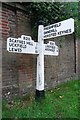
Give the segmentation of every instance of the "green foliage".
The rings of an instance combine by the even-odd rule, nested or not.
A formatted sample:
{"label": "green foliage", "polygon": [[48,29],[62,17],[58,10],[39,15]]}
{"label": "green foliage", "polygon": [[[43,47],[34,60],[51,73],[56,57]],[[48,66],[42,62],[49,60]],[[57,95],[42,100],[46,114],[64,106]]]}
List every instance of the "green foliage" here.
{"label": "green foliage", "polygon": [[66,83],[62,83],[64,84],[59,85],[54,89],[49,90],[44,93],[46,93],[45,95],[45,99],[40,102],[35,102],[35,100],[34,95],[30,95],[30,98],[29,96],[25,96],[25,98],[23,97],[20,99],[15,100],[10,103],[4,102],[3,100],[3,109],[2,114],[3,118],[12,118],[16,119],[21,118],[38,118],[36,119],[41,118],[62,118],[60,119],[66,118],[70,118],[68,119],[74,118],[75,120],[79,118],[78,113],[78,97],[80,90],[80,86],[79,88],[80,81],[76,80],[71,80],[73,81],[69,81]]}
{"label": "green foliage", "polygon": [[41,25],[42,23],[44,26],[55,23],[55,22],[59,22],[61,20],[60,15],[60,11],[61,13],[60,6],[62,4],[57,2],[57,3],[52,2],[54,3],[50,2],[38,2],[40,3],[34,2],[30,2],[32,3],[27,3],[26,5],[26,9],[28,14],[31,21],[32,28],[33,34],[34,35],[36,36],[37,34],[37,30],[38,26],[40,23],[42,21]]}
{"label": "green foliage", "polygon": [[37,37],[37,29],[40,22],[41,20],[43,25],[44,23],[44,26],[58,22],[59,22],[66,19],[71,18],[71,17],[75,19],[75,21],[76,33],[78,34],[77,30],[78,31],[76,24],[78,20],[78,2],[31,2],[27,3],[24,3],[26,7],[27,13],[28,14],[31,21],[32,28],[32,32],[33,36]]}
{"label": "green foliage", "polygon": [[65,18],[66,19],[71,17],[75,19],[78,19],[78,3],[76,2],[66,2],[64,3],[63,1],[62,5],[62,9],[63,19]]}
{"label": "green foliage", "polygon": [[63,20],[65,19],[72,18],[74,19],[75,25],[74,23],[75,29],[74,33],[75,31],[75,36],[78,37],[80,36],[79,33],[79,28],[80,30],[79,25],[80,20],[78,18],[79,13],[78,15],[79,7],[78,3],[79,4],[80,3],[76,2],[66,2],[64,3],[63,1],[62,6],[62,13],[61,11],[62,15],[61,15]]}

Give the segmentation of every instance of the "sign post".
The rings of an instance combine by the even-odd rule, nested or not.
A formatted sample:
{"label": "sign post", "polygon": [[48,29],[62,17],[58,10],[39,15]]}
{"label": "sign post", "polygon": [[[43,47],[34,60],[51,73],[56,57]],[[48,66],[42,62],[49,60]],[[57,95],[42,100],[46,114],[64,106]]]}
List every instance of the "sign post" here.
{"label": "sign post", "polygon": [[38,47],[38,51],[39,53],[37,57],[37,75],[36,88],[36,97],[35,95],[36,99],[38,99],[44,97],[44,93],[45,95],[44,90],[44,49],[43,44],[44,46],[44,41],[43,37],[44,29],[43,25],[39,25],[38,32],[38,42],[39,46]]}
{"label": "sign post", "polygon": [[33,54],[37,54],[37,72],[36,89],[36,94],[35,98],[39,100],[41,98],[45,97],[44,84],[44,55],[48,55],[57,56],[59,55],[59,49],[57,45],[54,43],[56,42],[50,41],[46,44],[44,44],[44,39],[47,39],[56,37],[65,35],[70,34],[72,34],[74,31],[74,19],[70,18],[70,19],[65,20],[58,23],[53,24],[45,27],[43,25],[39,25],[38,30],[38,42],[33,42],[35,41],[31,39],[31,36],[28,36],[22,35],[21,38],[13,38],[11,37],[7,38],[7,50],[8,52],[21,53]]}

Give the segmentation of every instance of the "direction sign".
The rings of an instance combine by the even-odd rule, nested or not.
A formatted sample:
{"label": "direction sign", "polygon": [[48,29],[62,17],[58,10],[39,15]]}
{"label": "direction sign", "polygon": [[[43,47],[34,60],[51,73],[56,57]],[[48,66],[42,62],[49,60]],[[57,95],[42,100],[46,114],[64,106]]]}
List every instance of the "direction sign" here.
{"label": "direction sign", "polygon": [[47,39],[60,36],[71,34],[74,32],[74,19],[71,18],[54,24],[52,24],[48,26],[44,27],[44,39]]}
{"label": "direction sign", "polygon": [[51,55],[58,56],[59,54],[59,49],[57,45],[55,45],[55,42],[51,41],[48,42],[50,43],[44,44],[44,55]]}
{"label": "direction sign", "polygon": [[23,53],[34,54],[38,54],[37,45],[37,43],[30,39],[32,38],[28,36],[28,37],[24,35],[22,35],[21,38],[13,38],[9,37],[7,40],[7,50],[10,52],[19,53]]}
{"label": "direction sign", "polygon": [[40,97],[44,96],[44,55],[49,55],[58,56],[59,54],[59,49],[57,45],[55,45],[55,42],[51,41],[50,41],[46,44],[44,44],[44,39],[45,39],[61,36],[71,34],[74,32],[74,19],[71,18],[51,25],[45,27],[42,25],[41,24],[38,28],[38,42],[33,42],[35,41],[31,39],[31,36],[29,36],[21,35],[21,38],[13,38],[9,37],[7,40],[7,49],[9,52],[20,53],[34,54],[38,54],[37,57],[37,73],[36,88],[36,97]]}
{"label": "direction sign", "polygon": [[44,95],[44,55],[51,55],[58,56],[59,54],[59,49],[57,45],[55,45],[55,42],[51,41],[50,41],[46,44],[44,44],[44,39],[45,39],[61,36],[73,33],[74,31],[74,19],[71,18],[51,25],[44,27],[43,25],[39,25],[38,30],[38,42],[33,42],[35,41],[31,39],[31,36],[28,36],[22,35],[21,38],[13,38],[9,37],[7,40],[7,49],[9,52],[20,53],[36,54],[38,54],[37,57],[37,73],[36,88],[36,98],[39,97],[45,96]]}

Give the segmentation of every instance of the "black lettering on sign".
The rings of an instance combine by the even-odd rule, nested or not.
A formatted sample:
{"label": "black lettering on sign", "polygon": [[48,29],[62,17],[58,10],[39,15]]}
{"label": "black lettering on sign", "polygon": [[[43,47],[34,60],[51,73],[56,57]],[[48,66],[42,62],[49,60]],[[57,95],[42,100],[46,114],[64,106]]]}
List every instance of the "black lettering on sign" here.
{"label": "black lettering on sign", "polygon": [[14,43],[15,47],[19,47],[19,44],[15,44]]}
{"label": "black lettering on sign", "polygon": [[9,43],[10,48],[12,46],[13,48],[13,43]]}
{"label": "black lettering on sign", "polygon": [[26,41],[25,40],[21,40],[13,38],[10,38],[9,41],[11,43],[17,43],[26,44]]}
{"label": "black lettering on sign", "polygon": [[60,22],[58,27],[62,25],[61,24]]}
{"label": "black lettering on sign", "polygon": [[11,38],[10,37],[9,42],[14,42],[15,38]]}
{"label": "black lettering on sign", "polygon": [[19,44],[13,43],[9,43],[10,48],[11,47],[15,47],[20,48],[18,47],[22,48],[26,48],[27,46],[24,44]]}
{"label": "black lettering on sign", "polygon": [[25,41],[21,40],[18,41],[20,42],[18,43],[25,44]]}
{"label": "black lettering on sign", "polygon": [[9,43],[9,46],[12,47],[19,47],[19,44],[11,43]]}
{"label": "black lettering on sign", "polygon": [[10,37],[9,42],[12,42]]}
{"label": "black lettering on sign", "polygon": [[9,47],[9,51],[12,51],[12,48]]}
{"label": "black lettering on sign", "polygon": [[33,42],[26,42],[26,44],[33,46]]}
{"label": "black lettering on sign", "polygon": [[60,32],[59,30],[58,35],[61,35],[61,31]]}
{"label": "black lettering on sign", "polygon": [[22,52],[22,49],[18,48],[12,48],[14,47],[10,48],[9,46],[9,51],[12,52]]}
{"label": "black lettering on sign", "polygon": [[19,45],[19,47],[23,48],[27,48],[27,46],[25,45],[21,45],[23,44]]}
{"label": "black lettering on sign", "polygon": [[71,29],[67,29],[67,30],[60,31],[59,30],[58,35],[61,35],[67,33],[71,33]]}
{"label": "black lettering on sign", "polygon": [[56,32],[58,31],[55,29],[51,29],[53,30],[49,30],[43,33],[46,34]]}
{"label": "black lettering on sign", "polygon": [[71,29],[69,29],[70,34],[71,33]]}
{"label": "black lettering on sign", "polygon": [[52,24],[52,25],[44,27],[44,30],[48,30],[54,28],[62,26],[61,25],[61,23],[55,23],[57,24]]}
{"label": "black lettering on sign", "polygon": [[51,36],[56,36],[56,33],[52,33]]}
{"label": "black lettering on sign", "polygon": [[54,49],[50,49],[48,48],[44,50],[54,52],[56,50]]}
{"label": "black lettering on sign", "polygon": [[61,26],[61,23],[57,23],[52,26],[57,27]]}
{"label": "black lettering on sign", "polygon": [[29,40],[30,42],[30,38],[26,36],[24,36],[23,39],[25,40]]}
{"label": "black lettering on sign", "polygon": [[56,43],[53,42],[49,42],[50,45],[54,45]]}
{"label": "black lettering on sign", "polygon": [[56,33],[50,33],[52,34],[44,35],[44,38],[53,37],[51,36],[56,36]]}
{"label": "black lettering on sign", "polygon": [[55,46],[52,46],[48,45],[46,46],[45,47],[46,52],[47,51],[51,51],[54,52],[55,50]]}

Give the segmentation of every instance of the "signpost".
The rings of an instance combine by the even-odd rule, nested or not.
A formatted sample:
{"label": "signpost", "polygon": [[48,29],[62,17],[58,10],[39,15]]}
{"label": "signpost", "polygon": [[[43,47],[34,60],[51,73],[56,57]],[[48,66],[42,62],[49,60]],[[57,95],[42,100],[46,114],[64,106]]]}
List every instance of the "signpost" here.
{"label": "signpost", "polygon": [[9,37],[7,40],[7,51],[9,52],[20,53],[33,54],[37,54],[37,72],[36,89],[36,99],[39,99],[45,96],[44,87],[44,55],[49,55],[58,56],[59,54],[59,49],[57,45],[54,43],[56,42],[50,41],[46,44],[44,44],[44,39],[47,39],[56,37],[64,35],[71,34],[74,32],[74,19],[70,18],[70,19],[54,24],[44,27],[43,25],[39,25],[38,32],[38,42],[33,42],[35,41],[31,39],[31,36],[28,36],[22,35],[21,38],[15,38]]}

